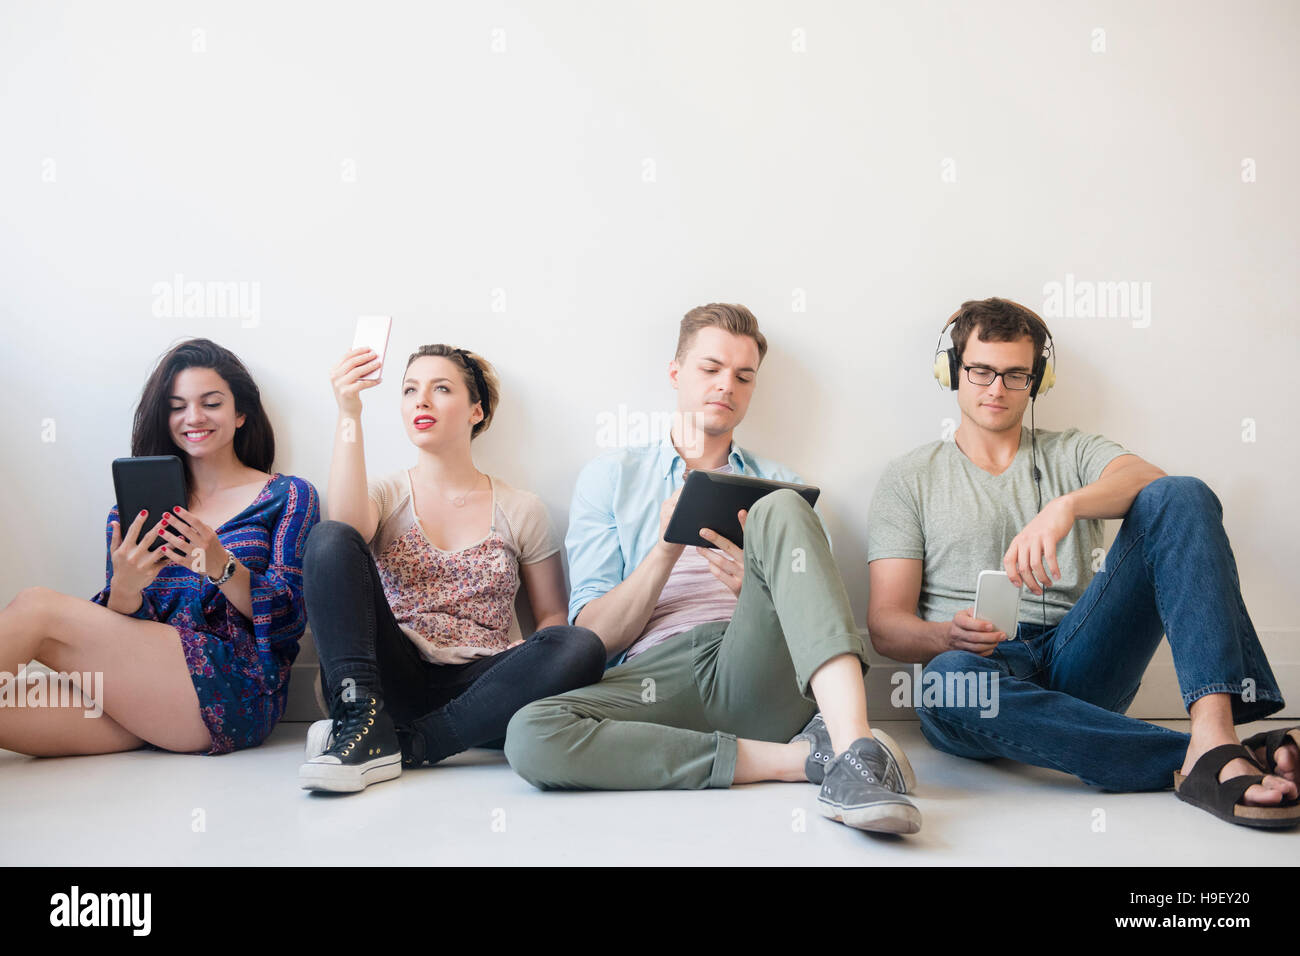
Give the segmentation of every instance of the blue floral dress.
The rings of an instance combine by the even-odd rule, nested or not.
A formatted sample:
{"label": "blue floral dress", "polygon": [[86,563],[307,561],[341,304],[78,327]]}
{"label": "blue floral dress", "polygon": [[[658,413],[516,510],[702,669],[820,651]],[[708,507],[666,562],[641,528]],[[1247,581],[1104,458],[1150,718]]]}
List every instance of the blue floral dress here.
{"label": "blue floral dress", "polygon": [[[309,531],[319,522],[319,498],[314,485],[300,478],[276,473],[247,508],[215,530],[221,542],[250,572],[253,617],[250,622],[205,576],[180,565],[166,564],[142,594],[142,605],[131,617],[169,624],[177,630],[198,698],[202,717],[212,736],[211,755],[259,745],[282,716],[286,705],[289,675],[306,623],[303,590],[302,563]],[[105,588],[90,599],[103,606],[109,601],[112,572],[110,553]],[[113,506],[107,521],[118,520],[118,508]],[[112,528],[106,525],[106,539],[111,542]]]}

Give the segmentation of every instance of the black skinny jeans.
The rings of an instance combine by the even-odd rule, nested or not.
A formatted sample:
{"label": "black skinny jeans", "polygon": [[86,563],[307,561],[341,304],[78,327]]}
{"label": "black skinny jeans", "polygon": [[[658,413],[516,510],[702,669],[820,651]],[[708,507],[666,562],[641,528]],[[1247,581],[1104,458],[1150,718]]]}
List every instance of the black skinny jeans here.
{"label": "black skinny jeans", "polygon": [[595,633],[586,628],[566,625],[543,628],[513,648],[463,664],[433,664],[422,658],[412,641],[401,631],[384,594],[376,563],[366,542],[352,526],[339,521],[323,521],[310,531],[304,561],[304,601],[321,662],[327,700],[331,700],[344,680],[351,677],[358,687],[380,695],[395,722],[411,725],[425,736],[429,763],[473,747],[502,743],[510,717],[528,703],[600,681],[606,664],[606,649]]}

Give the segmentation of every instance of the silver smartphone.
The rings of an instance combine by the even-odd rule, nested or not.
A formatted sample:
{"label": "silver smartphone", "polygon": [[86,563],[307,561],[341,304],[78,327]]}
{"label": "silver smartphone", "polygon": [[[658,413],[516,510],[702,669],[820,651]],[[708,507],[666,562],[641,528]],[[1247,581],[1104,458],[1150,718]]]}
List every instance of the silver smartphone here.
{"label": "silver smartphone", "polygon": [[382,315],[364,315],[358,317],[352,348],[366,347],[374,351],[380,360],[380,367],[363,376],[361,380],[375,380],[381,376],[391,328],[391,317]]}
{"label": "silver smartphone", "polygon": [[1004,571],[984,570],[978,575],[974,617],[991,622],[995,629],[1006,634],[1008,640],[1016,640],[1018,621],[1018,605],[1023,588],[1012,584]]}

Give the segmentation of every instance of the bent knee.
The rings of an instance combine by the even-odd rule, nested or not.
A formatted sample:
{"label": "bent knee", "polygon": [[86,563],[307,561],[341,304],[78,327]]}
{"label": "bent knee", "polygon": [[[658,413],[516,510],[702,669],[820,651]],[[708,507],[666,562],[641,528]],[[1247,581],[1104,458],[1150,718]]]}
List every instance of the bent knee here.
{"label": "bent knee", "polygon": [[533,640],[543,641],[561,656],[565,671],[581,679],[583,684],[592,683],[603,676],[608,657],[607,649],[595,632],[586,627],[566,625],[555,625],[537,631],[533,636]]}
{"label": "bent knee", "polygon": [[[820,533],[824,542],[824,531],[815,512],[804,497],[792,489],[782,488],[764,495],[749,509],[746,520],[748,528],[764,527],[770,524],[795,526],[806,529],[815,527]],[[746,542],[751,537],[746,534]]]}
{"label": "bent knee", "polygon": [[1173,505],[1188,505],[1205,509],[1211,509],[1221,516],[1222,512],[1221,502],[1207,483],[1195,476],[1170,476],[1166,475],[1156,479],[1145,486],[1138,494],[1134,501],[1135,505],[1166,507]]}
{"label": "bent knee", "polygon": [[804,497],[795,490],[788,488],[780,488],[765,495],[758,500],[750,511],[750,516],[767,511],[784,512],[812,512],[812,508]]}
{"label": "bent knee", "polygon": [[365,548],[366,544],[357,530],[345,521],[327,520],[318,523],[309,533],[304,558],[304,570],[308,564],[314,564],[327,559],[332,555],[349,546]]}
{"label": "bent knee", "polygon": [[54,612],[58,602],[66,596],[52,589],[41,586],[32,586],[23,589],[7,604],[6,609],[31,620],[33,625],[38,621],[44,621]]}

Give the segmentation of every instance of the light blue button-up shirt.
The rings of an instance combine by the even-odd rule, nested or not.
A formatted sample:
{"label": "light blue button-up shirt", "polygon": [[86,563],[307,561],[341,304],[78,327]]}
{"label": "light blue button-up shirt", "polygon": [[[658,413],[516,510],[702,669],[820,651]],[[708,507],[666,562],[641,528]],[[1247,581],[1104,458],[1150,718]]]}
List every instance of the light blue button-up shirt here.
{"label": "light blue button-up shirt", "polygon": [[[685,463],[668,436],[661,443],[619,449],[590,461],[579,474],[573,496],[565,541],[572,585],[568,617],[572,625],[586,603],[609,592],[631,574],[658,543],[661,505],[684,483]],[[727,460],[735,473],[771,480],[803,483],[798,473],[780,464],[754,455],[733,442]]]}

